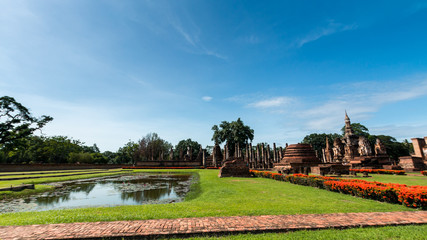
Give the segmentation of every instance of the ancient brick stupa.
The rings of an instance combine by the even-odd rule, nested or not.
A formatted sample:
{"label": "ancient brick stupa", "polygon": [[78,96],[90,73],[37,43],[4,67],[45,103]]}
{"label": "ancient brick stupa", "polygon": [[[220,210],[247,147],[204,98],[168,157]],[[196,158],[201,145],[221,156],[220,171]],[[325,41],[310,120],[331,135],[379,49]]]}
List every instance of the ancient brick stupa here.
{"label": "ancient brick stupa", "polygon": [[295,173],[300,172],[308,171],[310,167],[316,166],[322,162],[319,160],[310,144],[292,144],[286,147],[284,156],[279,163],[274,164],[275,170],[282,171],[290,171]]}
{"label": "ancient brick stupa", "polygon": [[226,161],[221,168],[218,176],[221,177],[251,177],[251,176],[248,165],[247,164],[243,159],[243,158],[238,157],[240,158],[234,158],[236,159]]}

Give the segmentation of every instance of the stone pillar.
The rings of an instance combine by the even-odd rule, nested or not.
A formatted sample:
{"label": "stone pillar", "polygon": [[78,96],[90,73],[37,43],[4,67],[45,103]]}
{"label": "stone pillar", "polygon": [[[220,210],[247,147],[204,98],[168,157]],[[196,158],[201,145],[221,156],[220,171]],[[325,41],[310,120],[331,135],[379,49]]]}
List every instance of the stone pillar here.
{"label": "stone pillar", "polygon": [[260,168],[261,163],[260,154],[260,146],[261,145],[257,144],[256,151],[256,168]]}
{"label": "stone pillar", "polygon": [[206,149],[202,149],[202,164],[205,169],[206,167]]}
{"label": "stone pillar", "polygon": [[266,156],[264,147],[264,143],[262,143],[261,148],[261,154],[262,164],[262,168],[265,169],[266,167]]}
{"label": "stone pillar", "polygon": [[182,161],[183,159],[183,152],[182,148],[179,152],[179,161]]}
{"label": "stone pillar", "polygon": [[245,150],[245,161],[250,167],[249,162],[249,155],[248,148],[248,144],[246,141]]}
{"label": "stone pillar", "polygon": [[425,139],[419,138],[411,138],[414,150],[414,157],[418,157],[424,159],[424,156],[423,149],[426,144]]}
{"label": "stone pillar", "polygon": [[281,146],[279,149],[279,162],[282,160],[283,156],[283,149]]}
{"label": "stone pillar", "polygon": [[253,159],[253,154],[252,143],[250,143],[249,146],[249,152],[248,150],[249,157],[248,155],[250,166],[249,164],[250,168],[254,168]]}
{"label": "stone pillar", "polygon": [[273,162],[276,163],[277,163],[277,156],[276,145],[277,144],[273,143]]}
{"label": "stone pillar", "polygon": [[271,146],[267,145],[267,168],[273,167],[272,166],[271,157],[270,147]]}
{"label": "stone pillar", "polygon": [[218,145],[216,143],[213,148],[212,155],[212,163],[214,167],[217,167],[216,150],[216,149]]}
{"label": "stone pillar", "polygon": [[169,155],[169,160],[172,161],[173,159],[173,155],[174,151],[173,153],[173,148],[171,147]]}

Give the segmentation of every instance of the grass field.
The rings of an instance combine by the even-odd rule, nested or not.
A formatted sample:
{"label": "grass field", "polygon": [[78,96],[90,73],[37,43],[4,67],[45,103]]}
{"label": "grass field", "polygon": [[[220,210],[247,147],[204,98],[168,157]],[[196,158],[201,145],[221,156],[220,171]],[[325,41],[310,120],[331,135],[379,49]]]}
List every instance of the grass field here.
{"label": "grass field", "polygon": [[[173,170],[173,172],[192,172],[200,176],[200,181],[192,186],[192,190],[187,196],[186,201],[178,203],[150,205],[124,206],[105,208],[88,208],[34,212],[13,213],[1,214],[0,225],[18,225],[75,222],[84,222],[147,219],[192,217],[218,216],[263,215],[323,213],[346,212],[401,211],[415,211],[401,205],[384,203],[372,200],[363,199],[324,190],[261,178],[217,178],[218,170]],[[171,172],[171,170],[144,170],[144,172]],[[395,177],[407,177],[405,176],[391,176]]]}
{"label": "grass field", "polygon": [[245,239],[262,240],[290,239],[295,240],[303,240],[307,239],[314,240],[351,240],[355,239],[378,240],[394,239],[411,240],[426,240],[427,225],[409,225],[407,226],[390,226],[384,227],[362,228],[356,228],[340,230],[334,229],[306,231],[307,230],[293,232],[281,233],[246,234],[230,235],[214,237],[203,237],[187,238],[190,240],[212,240],[216,239],[221,240],[241,240]]}
{"label": "grass field", "polygon": [[360,179],[368,181],[376,181],[386,183],[396,183],[410,185],[427,185],[427,176],[424,176],[420,174],[418,175],[412,175],[414,174],[408,175],[392,175],[374,174],[370,174],[368,178],[362,177],[360,176],[363,174],[358,174],[358,179]]}

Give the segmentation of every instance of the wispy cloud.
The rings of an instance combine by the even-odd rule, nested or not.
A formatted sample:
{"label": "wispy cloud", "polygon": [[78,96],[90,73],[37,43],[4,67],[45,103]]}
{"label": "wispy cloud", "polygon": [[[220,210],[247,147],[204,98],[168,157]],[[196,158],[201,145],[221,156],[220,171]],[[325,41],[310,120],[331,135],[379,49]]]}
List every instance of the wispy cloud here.
{"label": "wispy cloud", "polygon": [[209,96],[204,96],[203,95],[202,100],[208,102],[212,100],[213,98]]}
{"label": "wispy cloud", "polygon": [[344,110],[347,110],[351,116],[360,119],[366,119],[386,105],[392,103],[414,99],[427,95],[427,78],[420,80],[405,81],[383,82],[361,82],[352,84],[345,86],[333,86],[331,91],[334,92],[335,97],[331,97],[325,102],[313,107],[309,107],[295,113],[297,117],[305,120],[307,129],[314,130],[332,130],[342,125],[341,119],[343,119]]}
{"label": "wispy cloud", "polygon": [[353,30],[357,28],[357,24],[344,25],[346,24],[337,23],[333,21],[329,21],[328,25],[324,27],[320,27],[308,33],[308,34],[297,39],[293,44],[295,47],[299,48],[306,44],[317,40],[323,37],[334,34],[334,33],[346,31],[351,30]]}
{"label": "wispy cloud", "polygon": [[268,99],[257,101],[249,104],[248,106],[258,108],[264,108],[262,109],[269,108],[282,107],[287,105],[293,102],[294,100],[294,99],[289,97],[285,97],[281,96],[283,97],[275,97]]}

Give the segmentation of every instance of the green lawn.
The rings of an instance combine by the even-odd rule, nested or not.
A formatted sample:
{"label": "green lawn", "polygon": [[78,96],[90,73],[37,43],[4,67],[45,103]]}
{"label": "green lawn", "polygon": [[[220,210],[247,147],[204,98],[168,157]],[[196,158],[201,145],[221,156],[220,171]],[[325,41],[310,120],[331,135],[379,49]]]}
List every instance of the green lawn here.
{"label": "green lawn", "polygon": [[304,239],[318,240],[323,239],[328,240],[357,239],[382,240],[397,239],[418,240],[422,240],[426,239],[427,225],[410,225],[406,226],[393,226],[370,228],[356,228],[341,230],[332,229],[307,231],[306,230],[293,232],[281,233],[246,234],[233,235],[229,235],[217,237],[207,237],[187,238],[190,240],[211,240],[216,239],[223,240],[227,239],[234,240],[252,239],[257,240],[265,240],[286,239],[299,240],[297,239],[306,240]]}
{"label": "green lawn", "polygon": [[98,170],[94,171],[76,171],[68,172],[54,173],[42,174],[22,175],[16,175],[0,176],[0,184],[4,181],[14,181],[12,180],[3,180],[5,179],[24,178],[30,179],[35,178],[41,178],[39,177],[46,178],[56,176],[71,175],[88,174],[93,173],[91,174],[100,173],[117,171],[121,171],[119,170]]}
{"label": "green lawn", "polygon": [[[83,222],[170,218],[220,216],[298,214],[346,212],[398,211],[415,211],[401,205],[384,203],[350,196],[310,187],[296,185],[263,178],[218,178],[218,170],[173,170],[173,172],[192,172],[199,175],[200,179],[198,184],[193,185],[193,190],[189,193],[186,201],[178,203],[168,204],[111,207],[62,210],[39,212],[9,213],[1,215],[0,225],[18,225],[75,222]],[[147,172],[171,172],[171,170],[143,170]]]}
{"label": "green lawn", "polygon": [[374,174],[369,174],[370,177],[364,178],[359,172],[358,177],[358,179],[360,179],[368,181],[376,181],[386,183],[397,183],[409,185],[427,185],[427,176],[419,175],[394,175]]}

